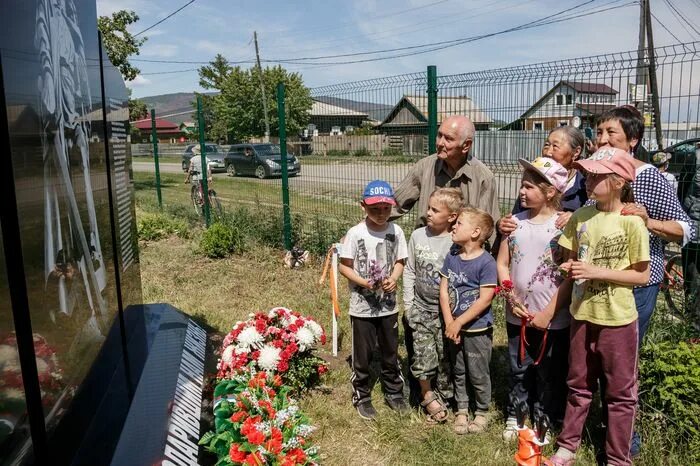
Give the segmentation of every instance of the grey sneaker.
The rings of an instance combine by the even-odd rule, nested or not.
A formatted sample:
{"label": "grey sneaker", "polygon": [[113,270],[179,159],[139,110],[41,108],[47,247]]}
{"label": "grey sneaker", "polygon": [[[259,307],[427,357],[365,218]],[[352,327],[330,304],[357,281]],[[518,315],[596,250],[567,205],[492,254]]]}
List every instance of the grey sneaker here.
{"label": "grey sneaker", "polygon": [[357,405],[356,407],[357,411],[361,418],[368,420],[373,420],[377,417],[377,413],[370,400],[364,402]]}
{"label": "grey sneaker", "polygon": [[408,414],[411,410],[410,406],[406,402],[403,398],[385,398],[385,402],[392,410],[397,412],[400,414]]}

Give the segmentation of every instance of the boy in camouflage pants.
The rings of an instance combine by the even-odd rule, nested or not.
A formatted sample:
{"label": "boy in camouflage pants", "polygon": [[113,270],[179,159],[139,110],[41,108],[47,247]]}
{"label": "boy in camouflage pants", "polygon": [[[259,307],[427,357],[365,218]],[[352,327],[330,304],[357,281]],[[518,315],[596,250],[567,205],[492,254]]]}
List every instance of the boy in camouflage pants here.
{"label": "boy in camouflage pants", "polygon": [[462,192],[456,188],[439,188],[430,195],[428,211],[426,215],[427,226],[414,231],[408,244],[408,258],[403,277],[404,300],[406,319],[413,333],[414,354],[411,363],[411,373],[419,381],[421,392],[421,405],[425,411],[429,424],[447,421],[448,413],[444,400],[452,397],[452,386],[449,374],[449,362],[444,353],[444,331],[439,304],[440,272],[445,258],[453,245],[450,232],[463,202]]}

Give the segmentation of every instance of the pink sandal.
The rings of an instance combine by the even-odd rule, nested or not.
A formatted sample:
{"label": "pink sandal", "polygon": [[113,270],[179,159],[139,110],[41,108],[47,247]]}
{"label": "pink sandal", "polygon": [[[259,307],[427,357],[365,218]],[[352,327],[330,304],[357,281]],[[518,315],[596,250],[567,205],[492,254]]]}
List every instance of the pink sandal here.
{"label": "pink sandal", "polygon": [[565,459],[560,457],[555,454],[544,462],[545,466],[573,466],[577,460],[575,458]]}

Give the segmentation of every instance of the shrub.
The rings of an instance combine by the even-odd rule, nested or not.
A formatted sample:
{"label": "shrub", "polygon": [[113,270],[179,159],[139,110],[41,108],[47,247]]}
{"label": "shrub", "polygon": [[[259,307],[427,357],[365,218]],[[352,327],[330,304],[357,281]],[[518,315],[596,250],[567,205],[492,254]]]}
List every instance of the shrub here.
{"label": "shrub", "polygon": [[654,423],[667,425],[671,429],[678,427],[690,437],[697,439],[700,435],[700,366],[700,344],[683,342],[677,343],[663,342],[658,344],[651,344],[643,347],[640,357],[640,386],[639,391],[644,416],[652,419]]}
{"label": "shrub", "polygon": [[301,246],[305,249],[318,256],[324,257],[332,243],[339,241],[345,234],[351,225],[350,223],[344,223],[330,220],[316,215],[312,222],[307,222],[304,226],[301,238]]}
{"label": "shrub", "polygon": [[137,230],[139,239],[147,241],[156,241],[175,234],[183,238],[189,237],[189,229],[187,223],[181,220],[175,219],[163,214],[157,213],[155,214],[145,213],[138,217]]}
{"label": "shrub", "polygon": [[222,258],[227,256],[234,252],[241,252],[244,248],[244,238],[240,231],[236,228],[229,224],[223,223],[215,223],[204,232],[200,241],[199,250],[206,256],[210,258]]}
{"label": "shrub", "polygon": [[342,150],[332,149],[327,151],[327,156],[330,157],[346,157],[350,156],[350,152],[347,150]]}
{"label": "shrub", "polygon": [[403,155],[403,151],[397,148],[393,148],[389,147],[382,150],[382,156],[391,157],[398,157]]}
{"label": "shrub", "polygon": [[369,150],[365,147],[362,147],[353,152],[353,157],[364,157],[371,156],[371,154]]}

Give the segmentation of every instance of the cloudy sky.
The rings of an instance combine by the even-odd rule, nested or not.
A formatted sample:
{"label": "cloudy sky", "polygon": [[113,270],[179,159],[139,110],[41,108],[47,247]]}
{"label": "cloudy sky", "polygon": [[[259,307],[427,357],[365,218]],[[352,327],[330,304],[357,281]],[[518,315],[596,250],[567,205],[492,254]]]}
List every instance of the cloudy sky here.
{"label": "cloudy sky", "polygon": [[[137,59],[194,62],[211,60],[216,53],[222,53],[230,62],[254,60],[253,30],[258,32],[261,59],[284,60],[306,57],[322,57],[414,46],[494,33],[535,21],[566,9],[572,9],[569,14],[580,14],[613,7],[620,8],[556,24],[502,34],[449,48],[387,60],[339,65],[312,65],[312,59],[301,65],[284,64],[285,68],[302,73],[305,83],[311,87],[426,70],[426,65],[436,65],[441,75],[474,71],[636,49],[638,37],[639,7],[630,0],[364,0],[289,1],[274,0],[198,0],[143,35],[149,37]],[[656,46],[700,40],[700,0],[664,0],[651,2]],[[133,60],[143,73],[129,85],[136,97],[199,90],[196,63],[157,63]],[[98,0],[98,14],[105,15],[123,9],[135,11],[141,18],[130,30],[135,33],[153,25],[189,0]],[[321,59],[325,62],[346,62],[373,57],[366,55]],[[670,7],[674,8],[692,24],[683,23]],[[673,33],[675,39],[661,24]]]}

